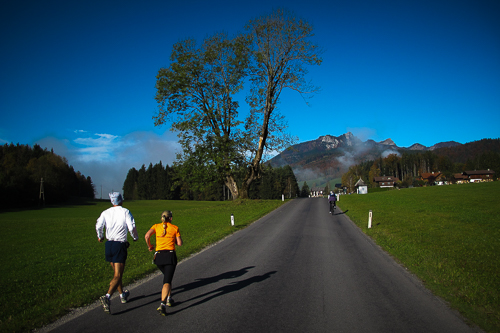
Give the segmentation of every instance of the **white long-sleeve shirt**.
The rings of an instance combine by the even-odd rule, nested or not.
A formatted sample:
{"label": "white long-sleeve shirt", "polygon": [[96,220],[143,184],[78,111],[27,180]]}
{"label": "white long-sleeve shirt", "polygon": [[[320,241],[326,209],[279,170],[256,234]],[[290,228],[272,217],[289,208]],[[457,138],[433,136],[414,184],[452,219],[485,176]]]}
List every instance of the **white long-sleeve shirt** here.
{"label": "white long-sleeve shirt", "polygon": [[135,242],[138,238],[138,235],[135,224],[135,220],[129,210],[120,206],[114,206],[102,212],[100,216],[97,220],[96,226],[97,236],[99,239],[103,239],[104,232],[103,229],[106,228],[106,236],[107,240],[114,241],[125,242],[127,239],[127,230],[129,231]]}

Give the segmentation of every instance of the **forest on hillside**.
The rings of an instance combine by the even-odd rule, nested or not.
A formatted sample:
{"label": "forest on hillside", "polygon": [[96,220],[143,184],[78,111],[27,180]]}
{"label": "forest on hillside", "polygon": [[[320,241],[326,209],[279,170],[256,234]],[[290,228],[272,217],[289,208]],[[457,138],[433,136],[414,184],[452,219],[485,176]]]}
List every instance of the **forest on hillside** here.
{"label": "forest on hillside", "polygon": [[[461,145],[445,148],[440,148],[433,151],[439,156],[446,156],[454,163],[461,163],[465,164],[474,162],[482,164],[481,159],[494,159],[496,155],[500,153],[500,139],[484,139],[472,142]],[[475,169],[480,169],[477,165]],[[469,166],[473,166],[470,163]]]}
{"label": "forest on hillside", "polygon": [[500,171],[500,139],[484,139],[477,141],[454,147],[437,149],[433,151],[417,152],[405,152],[401,154],[391,154],[384,158],[381,157],[375,160],[371,160],[351,166],[348,171],[342,177],[342,185],[348,188],[348,192],[352,192],[355,184],[360,178],[370,187],[377,187],[373,177],[384,176],[392,176],[397,177],[400,181],[399,186],[406,187],[424,185],[420,179],[421,173],[439,172],[443,175],[445,179],[451,181],[455,174],[473,170],[492,170],[496,173],[494,178],[497,178]]}
{"label": "forest on hillside", "polygon": [[[199,177],[195,176],[193,170],[181,164],[173,166],[163,166],[162,161],[154,165],[150,163],[148,167],[144,165],[138,170],[134,168],[129,169],[123,187],[123,195],[126,200],[200,200],[209,201],[232,200],[230,193],[222,180],[212,179],[209,172],[203,172],[203,168],[198,168],[198,172],[203,174],[204,180],[200,181]],[[300,194],[296,178],[290,166],[275,168],[268,166],[263,166],[262,177],[253,182],[249,190],[249,199],[281,199],[283,194],[286,198],[294,198]],[[239,181],[243,179],[244,172],[242,170]]]}
{"label": "forest on hillside", "polygon": [[66,201],[72,197],[94,198],[94,186],[90,177],[86,177],[69,165],[66,159],[35,144],[32,148],[27,145],[6,144],[0,147],[0,208],[16,208],[36,206],[42,204],[56,204]]}

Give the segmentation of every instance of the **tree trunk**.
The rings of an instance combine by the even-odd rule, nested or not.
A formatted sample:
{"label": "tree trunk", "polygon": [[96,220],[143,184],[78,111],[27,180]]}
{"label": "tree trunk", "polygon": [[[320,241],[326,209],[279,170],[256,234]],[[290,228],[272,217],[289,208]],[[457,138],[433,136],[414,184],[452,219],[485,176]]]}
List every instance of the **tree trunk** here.
{"label": "tree trunk", "polygon": [[239,197],[239,192],[237,184],[232,175],[230,175],[226,177],[225,184],[229,189],[231,193],[233,200],[238,199]]}
{"label": "tree trunk", "polygon": [[255,163],[256,159],[254,159],[254,163],[250,166],[240,188],[240,198],[245,199],[247,199],[250,186],[253,181],[259,177],[259,173],[260,163]]}

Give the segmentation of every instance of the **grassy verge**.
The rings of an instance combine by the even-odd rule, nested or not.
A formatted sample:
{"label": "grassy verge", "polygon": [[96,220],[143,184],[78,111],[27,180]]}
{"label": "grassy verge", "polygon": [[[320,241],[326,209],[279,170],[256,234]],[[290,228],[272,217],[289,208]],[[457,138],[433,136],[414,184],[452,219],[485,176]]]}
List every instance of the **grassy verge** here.
{"label": "grassy verge", "polygon": [[[459,185],[406,189],[360,195],[341,196],[338,205],[364,232],[375,240],[379,245],[420,278],[430,290],[445,300],[472,322],[489,332],[500,332],[500,199],[500,182]],[[368,229],[369,210],[373,212],[372,228]]]}
{"label": "grassy verge", "polygon": [[[107,291],[112,274],[111,269],[104,259],[104,243],[98,243],[95,228],[96,220],[102,211],[111,206],[109,202],[96,201],[81,205],[54,207],[38,210],[0,213],[0,227],[2,231],[0,242],[0,266],[2,270],[0,277],[0,332],[24,332],[46,324],[65,314],[70,309],[91,303]],[[173,223],[179,226],[185,244],[178,249],[178,256],[181,260],[258,219],[281,205],[283,201],[265,200],[222,202],[166,201],[128,201],[123,204],[134,216],[139,234],[139,241],[131,243],[124,279],[125,286],[157,270],[155,265],[151,265],[152,255],[147,249],[143,236],[153,224],[158,223],[161,212],[167,209],[173,211]],[[230,226],[230,214],[235,216],[235,227]]]}

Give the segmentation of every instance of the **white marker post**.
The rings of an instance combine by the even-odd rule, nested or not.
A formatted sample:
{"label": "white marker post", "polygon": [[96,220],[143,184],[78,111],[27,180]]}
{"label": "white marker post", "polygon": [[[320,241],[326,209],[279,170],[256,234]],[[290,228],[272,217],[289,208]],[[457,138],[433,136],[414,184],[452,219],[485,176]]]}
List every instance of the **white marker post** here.
{"label": "white marker post", "polygon": [[234,226],[234,216],[235,215],[231,214],[231,225]]}
{"label": "white marker post", "polygon": [[372,224],[372,210],[370,210],[369,213],[368,228],[371,228]]}
{"label": "white marker post", "polygon": [[282,200],[284,203],[284,194],[282,194]]}

